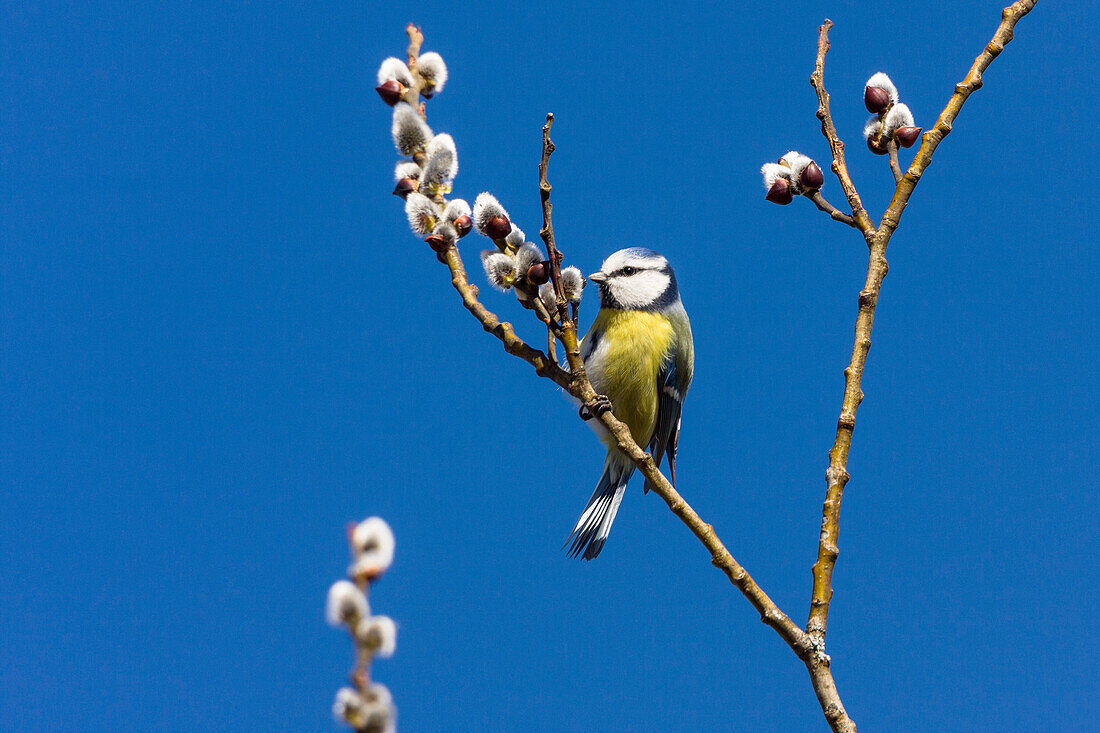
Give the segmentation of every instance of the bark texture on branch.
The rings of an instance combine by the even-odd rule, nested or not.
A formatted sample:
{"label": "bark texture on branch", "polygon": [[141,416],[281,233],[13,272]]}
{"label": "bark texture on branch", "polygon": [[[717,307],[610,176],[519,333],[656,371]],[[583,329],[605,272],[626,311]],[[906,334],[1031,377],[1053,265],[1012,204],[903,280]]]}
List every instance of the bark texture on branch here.
{"label": "bark texture on branch", "polygon": [[820,660],[815,664],[813,655],[807,663],[818,699],[833,730],[854,733],[856,727],[844,710],[830,676],[825,678],[821,670],[828,667],[829,657],[824,653],[829,607],[832,595],[831,577],[838,555],[839,514],[844,487],[850,478],[846,468],[858,408],[863,399],[861,381],[869,350],[876,306],[888,268],[885,252],[906,205],[938,145],[947,134],[968,96],[982,85],[982,73],[1012,38],[1015,23],[1033,9],[1037,0],[1019,0],[1003,10],[1001,23],[983,52],[977,57],[965,79],[955,87],[955,91],[933,128],[924,134],[922,144],[908,170],[897,182],[894,195],[878,227],[867,231],[864,222],[865,213],[843,160],[843,145],[837,137],[828,112],[828,99],[823,80],[823,59],[829,47],[827,33],[832,24],[827,19],[819,29],[818,54],[812,81],[820,102],[818,115],[822,122],[822,130],[834,154],[833,169],[839,178],[870,248],[865,284],[859,295],[852,354],[845,375],[844,395],[826,476],[827,490],[823,507],[817,559],[813,567],[813,586],[810,612],[805,630]]}
{"label": "bark texture on branch", "polygon": [[[479,289],[470,282],[455,242],[436,250],[465,306],[484,328],[501,342],[507,352],[529,363],[539,375],[552,381],[577,399],[613,436],[619,448],[652,484],[654,491],[708,550],[713,562],[805,664],[825,718],[833,731],[855,733],[856,727],[843,706],[830,669],[830,658],[824,650],[832,588],[831,580],[838,554],[839,513],[844,489],[849,477],[846,467],[857,411],[863,397],[861,381],[869,350],[876,306],[888,268],[885,252],[911,194],[969,95],[982,86],[982,74],[1012,37],[1014,24],[1034,7],[1036,0],[1021,0],[1004,9],[1000,26],[959,85],[932,129],[926,132],[910,168],[901,176],[895,145],[890,158],[897,186],[890,204],[876,228],[864,207],[844,161],[844,146],[832,121],[824,78],[824,60],[829,47],[828,32],[833,23],[827,18],[819,28],[816,61],[810,80],[819,101],[817,115],[832,155],[831,169],[839,180],[852,213],[841,212],[815,191],[810,197],[817,207],[835,219],[860,231],[870,250],[864,286],[859,294],[853,349],[845,374],[844,395],[826,475],[827,489],[823,509],[808,620],[804,630],[791,620],[738,563],[710,525],[704,521],[661,472],[651,456],[634,441],[629,428],[614,415],[613,406],[590,385],[581,357],[576,308],[568,308],[561,277],[562,256],[554,237],[547,166],[555,147],[549,135],[554,115],[547,114],[538,176],[544,223],[540,232],[548,253],[557,308],[546,309],[536,293],[524,303],[548,329],[548,352],[529,345],[478,300]],[[421,86],[416,61],[423,38],[418,27],[408,24],[408,65],[416,82],[404,98],[425,114],[418,97]],[[565,353],[565,365],[557,363],[555,343],[561,343]]]}
{"label": "bark texture on branch", "polygon": [[832,156],[831,169],[838,179],[849,203],[856,226],[868,239],[874,231],[874,226],[864,207],[846,166],[844,155],[844,144],[839,137],[832,119],[829,105],[830,97],[824,86],[823,76],[825,55],[829,49],[828,31],[834,23],[827,18],[819,28],[818,47],[814,70],[810,78],[811,85],[815,90],[819,104],[817,116],[821,123],[822,133],[827,140]]}

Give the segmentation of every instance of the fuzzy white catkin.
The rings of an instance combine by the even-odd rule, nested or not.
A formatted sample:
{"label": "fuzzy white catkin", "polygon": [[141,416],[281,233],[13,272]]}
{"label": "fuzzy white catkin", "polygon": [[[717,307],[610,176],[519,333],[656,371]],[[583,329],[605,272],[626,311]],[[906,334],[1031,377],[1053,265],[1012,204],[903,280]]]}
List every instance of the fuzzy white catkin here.
{"label": "fuzzy white catkin", "polygon": [[395,551],[395,538],[391,528],[385,520],[376,516],[372,516],[359,523],[352,532],[351,543],[357,555],[362,556],[368,556],[384,570],[388,568],[392,563]]}
{"label": "fuzzy white catkin", "polygon": [[451,245],[455,244],[459,238],[458,233],[454,226],[450,222],[440,221],[433,230],[431,234],[441,236],[446,244]]}
{"label": "fuzzy white catkin", "polygon": [[430,157],[441,151],[448,151],[457,157],[457,149],[453,139],[449,134],[443,133],[435,135],[428,144],[425,150],[426,155]]}
{"label": "fuzzy white catkin", "polygon": [[541,250],[533,243],[527,242],[520,247],[515,255],[515,259],[517,275],[519,277],[525,276],[529,268],[533,265],[546,259]]}
{"label": "fuzzy white catkin", "polygon": [[801,163],[803,168],[811,159],[795,150],[790,150],[781,157],[785,162],[786,166],[792,169],[792,170],[798,167]]}
{"label": "fuzzy white catkin", "polygon": [[355,584],[347,580],[340,580],[333,584],[329,589],[326,602],[326,620],[333,627],[344,625],[352,626],[358,623],[360,619],[369,616],[369,606],[365,596]]}
{"label": "fuzzy white catkin", "polygon": [[409,161],[401,161],[396,164],[394,171],[394,178],[395,182],[406,178],[416,180],[418,180],[421,174],[421,169],[416,163]]}
{"label": "fuzzy white catkin", "polygon": [[512,223],[512,227],[510,232],[505,239],[507,244],[514,248],[518,248],[523,245],[526,239],[525,234],[519,227]]}
{"label": "fuzzy white catkin", "polygon": [[385,616],[372,616],[361,620],[356,628],[355,633],[357,640],[366,645],[378,656],[385,658],[389,658],[393,656],[396,650],[396,625],[392,618]]}
{"label": "fuzzy white catkin", "polygon": [[457,219],[463,216],[470,216],[472,212],[468,203],[462,199],[454,199],[447,204],[442,218],[448,222],[453,222]]}
{"label": "fuzzy white catkin", "polygon": [[503,292],[511,288],[517,276],[516,264],[512,256],[493,250],[487,250],[482,253],[482,263],[488,280],[492,286]]}
{"label": "fuzzy white catkin", "polygon": [[350,726],[361,733],[394,733],[396,713],[392,700],[392,695],[384,685],[372,683],[364,695],[349,687],[342,688],[338,691],[332,708],[335,719]]}
{"label": "fuzzy white catkin", "polygon": [[390,80],[396,80],[406,87],[411,87],[413,84],[412,76],[405,62],[395,57],[389,57],[382,62],[377,73],[377,79],[379,86]]}
{"label": "fuzzy white catkin", "polygon": [[580,302],[586,281],[581,272],[576,266],[570,266],[562,269],[561,274],[564,293],[567,299],[570,303],[575,304]]}
{"label": "fuzzy white catkin", "polygon": [[384,685],[380,683],[372,683],[368,689],[370,700],[376,704],[387,707],[391,707],[393,703],[393,698],[389,689]]}
{"label": "fuzzy white catkin", "polygon": [[449,189],[449,184],[454,178],[457,171],[457,160],[449,150],[439,150],[426,161],[420,178],[421,186],[432,193],[439,192],[443,189]]}
{"label": "fuzzy white catkin", "polygon": [[363,694],[352,688],[344,687],[337,692],[332,709],[335,719],[350,726],[360,733],[394,733],[396,713],[390,691],[381,683],[372,683]]}
{"label": "fuzzy white catkin", "polygon": [[332,708],[334,717],[338,722],[345,723],[360,719],[366,704],[359,692],[349,687],[343,687],[338,690]]}
{"label": "fuzzy white catkin", "polygon": [[395,146],[403,155],[412,155],[428,143],[433,136],[431,129],[412,106],[404,102],[398,102],[393,109],[393,119],[391,132]]}
{"label": "fuzzy white catkin", "polygon": [[448,70],[441,56],[435,52],[428,52],[420,55],[417,61],[418,70],[422,77],[430,83],[435,92],[442,91],[447,80],[448,76]]}
{"label": "fuzzy white catkin", "polygon": [[552,281],[548,281],[539,287],[539,296],[543,303],[549,313],[553,314],[557,314],[557,301],[553,283]]}
{"label": "fuzzy white catkin", "polygon": [[792,172],[789,167],[775,163],[766,163],[761,168],[765,190],[770,190],[778,178],[784,178],[790,180],[792,176]]}
{"label": "fuzzy white catkin", "polygon": [[473,209],[473,219],[475,228],[480,234],[485,234],[484,230],[489,220],[495,216],[508,216],[506,211],[492,194],[484,192],[476,197]]}
{"label": "fuzzy white catkin", "polygon": [[899,98],[898,91],[896,87],[888,75],[882,72],[877,72],[868,79],[865,86],[881,88],[887,91],[892,104],[896,104]]}
{"label": "fuzzy white catkin", "polygon": [[437,222],[438,212],[433,202],[426,196],[417,192],[413,192],[408,195],[405,201],[405,210],[410,227],[416,235],[425,236],[431,232]]}
{"label": "fuzzy white catkin", "polygon": [[396,710],[393,704],[393,698],[388,688],[380,683],[372,683],[367,692],[367,704],[364,710],[365,721],[362,730],[366,733],[395,733]]}
{"label": "fuzzy white catkin", "polygon": [[915,126],[914,118],[910,109],[903,103],[898,103],[893,106],[887,114],[883,122],[887,134],[892,135],[894,131],[901,127],[911,126]]}
{"label": "fuzzy white catkin", "polygon": [[791,172],[790,179],[795,182],[799,180],[802,172],[812,161],[812,159],[796,151],[790,151],[783,156]]}
{"label": "fuzzy white catkin", "polygon": [[873,137],[878,135],[882,128],[882,122],[877,115],[872,115],[867,121],[863,129],[863,136],[866,140],[870,140]]}

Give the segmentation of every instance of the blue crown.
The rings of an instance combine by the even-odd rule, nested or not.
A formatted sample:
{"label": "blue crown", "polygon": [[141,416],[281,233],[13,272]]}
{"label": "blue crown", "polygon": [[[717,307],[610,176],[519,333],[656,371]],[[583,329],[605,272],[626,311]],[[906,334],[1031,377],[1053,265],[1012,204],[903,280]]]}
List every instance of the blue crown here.
{"label": "blue crown", "polygon": [[633,256],[648,259],[662,258],[663,256],[659,253],[651,249],[643,247],[634,247],[624,250],[631,256]]}

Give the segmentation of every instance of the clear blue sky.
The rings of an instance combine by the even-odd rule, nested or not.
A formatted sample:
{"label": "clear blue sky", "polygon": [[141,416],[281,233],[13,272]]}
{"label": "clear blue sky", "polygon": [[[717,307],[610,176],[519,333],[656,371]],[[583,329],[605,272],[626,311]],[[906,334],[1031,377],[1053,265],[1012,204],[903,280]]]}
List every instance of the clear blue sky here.
{"label": "clear blue sky", "polygon": [[[921,125],[929,126],[999,21],[999,2],[958,2],[943,14],[919,3],[488,3],[374,3],[5,3],[0,19],[0,634],[0,729],[19,731],[211,730],[334,731],[328,707],[352,660],[346,637],[323,624],[324,591],[347,568],[346,521],[382,514],[397,532],[397,560],[371,600],[400,624],[397,656],[374,667],[396,696],[403,731],[821,731],[824,725],[803,668],[657,498],[632,485],[603,555],[586,565],[559,550],[598,477],[603,451],[557,390],[501,350],[460,307],[440,265],[408,230],[392,188],[389,113],[372,90],[378,61],[404,50],[403,24],[414,19],[449,64],[453,79],[429,107],[429,122],[459,143],[459,196],[492,189],[529,233],[539,228],[536,168],[544,113],[557,113],[552,180],[559,244],[587,273],[622,245],[653,246],[673,261],[694,327],[698,369],[684,412],[679,488],[780,605],[805,620],[825,477],[867,254],[858,237],[801,200],[783,209],[765,202],[757,168],[792,147],[825,160],[809,79],[819,21],[835,20],[826,78],[855,179],[873,213],[881,212],[892,188],[886,164],[863,149],[861,84],[875,70],[890,72]],[[849,468],[828,647],[841,693],[861,731],[1084,730],[1100,717],[1097,677],[1100,256],[1097,247],[1096,4],[1042,1],[989,71],[924,177],[892,243]],[[486,303],[538,342],[541,333],[511,299],[483,288]],[[485,242],[472,235],[460,246],[471,265]],[[828,172],[825,194],[840,203],[839,187]]]}

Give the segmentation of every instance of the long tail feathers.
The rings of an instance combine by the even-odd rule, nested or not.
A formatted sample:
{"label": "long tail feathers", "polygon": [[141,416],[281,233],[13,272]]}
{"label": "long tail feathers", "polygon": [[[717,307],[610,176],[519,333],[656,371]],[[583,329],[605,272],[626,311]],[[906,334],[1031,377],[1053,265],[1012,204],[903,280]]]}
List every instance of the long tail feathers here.
{"label": "long tail feathers", "polygon": [[628,481],[635,469],[633,463],[619,451],[614,449],[609,452],[605,461],[603,474],[576,525],[564,545],[570,545],[569,553],[572,558],[582,554],[585,560],[590,560],[598,556],[606,540],[620,504]]}

